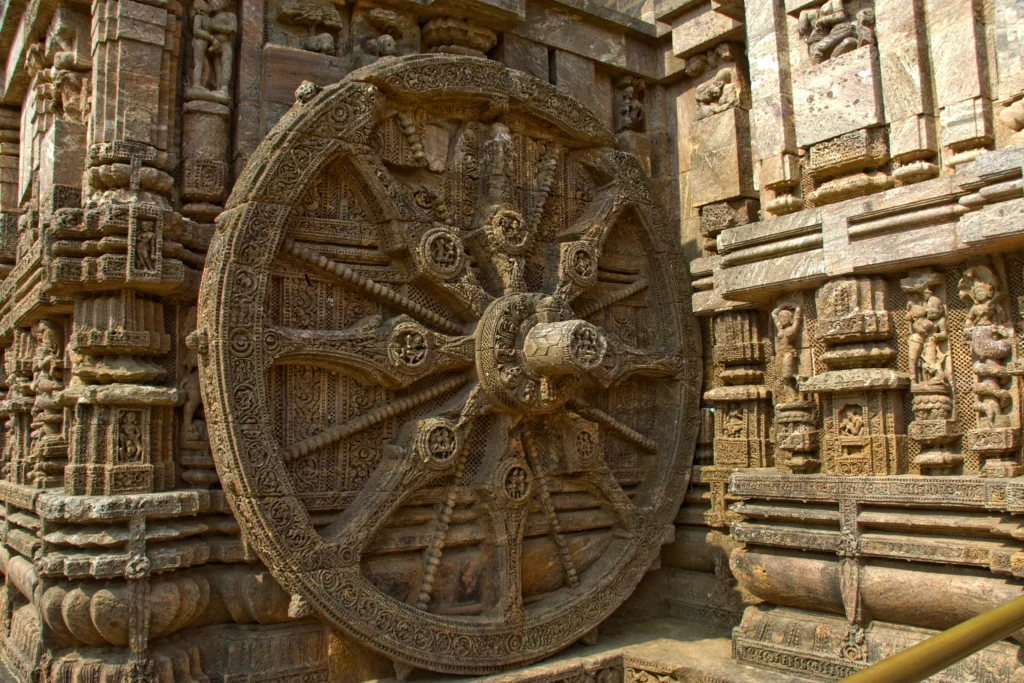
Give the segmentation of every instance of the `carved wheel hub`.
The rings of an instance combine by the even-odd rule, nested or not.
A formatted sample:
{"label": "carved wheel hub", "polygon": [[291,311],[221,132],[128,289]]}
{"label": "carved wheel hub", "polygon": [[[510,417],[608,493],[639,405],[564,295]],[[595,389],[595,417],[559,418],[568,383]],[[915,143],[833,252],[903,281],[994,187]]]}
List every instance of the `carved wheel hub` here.
{"label": "carved wheel hub", "polygon": [[547,84],[483,58],[428,55],[381,61],[320,92],[309,88],[250,160],[231,197],[210,249],[200,297],[201,379],[217,470],[246,538],[283,586],[334,625],[399,662],[448,673],[477,674],[523,665],[560,650],[597,625],[626,599],[672,534],[672,522],[687,486],[696,432],[700,372],[698,328],[682,303],[690,298],[682,259],[636,159],[611,149],[612,138],[591,112]]}

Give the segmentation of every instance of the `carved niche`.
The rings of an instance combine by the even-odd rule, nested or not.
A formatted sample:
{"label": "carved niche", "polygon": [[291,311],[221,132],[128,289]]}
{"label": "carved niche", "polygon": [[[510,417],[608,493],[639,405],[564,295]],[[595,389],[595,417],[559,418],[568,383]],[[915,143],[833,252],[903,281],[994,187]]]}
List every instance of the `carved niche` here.
{"label": "carved niche", "polygon": [[612,149],[613,137],[590,111],[544,82],[486,59],[438,54],[382,60],[330,87],[301,87],[299,101],[256,153],[234,189],[209,252],[194,335],[210,442],[224,491],[231,499],[246,538],[285,588],[337,627],[402,664],[458,674],[479,674],[533,662],[579,640],[627,598],[672,535],[672,522],[686,488],[697,430],[701,364],[699,330],[682,302],[689,298],[682,258],[636,158]]}

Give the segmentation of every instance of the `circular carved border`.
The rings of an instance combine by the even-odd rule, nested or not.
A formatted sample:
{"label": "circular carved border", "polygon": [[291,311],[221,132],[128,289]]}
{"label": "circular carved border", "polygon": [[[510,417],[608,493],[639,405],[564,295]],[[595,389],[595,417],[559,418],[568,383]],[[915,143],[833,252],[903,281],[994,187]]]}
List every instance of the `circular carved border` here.
{"label": "circular carved border", "polygon": [[[697,430],[701,365],[698,327],[688,307],[690,293],[685,262],[652,196],[648,182],[636,159],[612,150],[612,136],[590,111],[550,85],[489,60],[447,55],[421,55],[379,61],[296,105],[282,119],[250,159],[229,200],[210,247],[201,287],[199,332],[207,350],[200,359],[202,390],[217,469],[245,538],[286,590],[304,597],[327,621],[388,656],[422,668],[459,674],[483,674],[534,662],[578,640],[625,601],[671,536],[673,520],[687,487]],[[445,102],[484,102],[513,116],[530,117],[576,148],[593,148],[594,157],[617,177],[651,244],[648,256],[659,268],[665,283],[678,283],[677,289],[659,294],[670,304],[664,315],[673,316],[683,369],[678,387],[679,421],[668,427],[673,445],[656,477],[650,477],[658,506],[638,509],[636,527],[628,538],[615,539],[599,561],[587,570],[588,580],[550,609],[541,609],[521,623],[499,623],[432,614],[383,594],[362,573],[358,562],[365,537],[327,544],[314,528],[289,479],[282,450],[271,432],[272,419],[267,399],[264,305],[271,261],[281,247],[289,214],[309,180],[329,163],[347,155],[367,177],[377,176],[379,220],[411,220],[402,203],[390,201],[386,175],[369,151],[371,134],[384,98],[412,96],[442,95]],[[505,483],[516,494],[534,485],[509,471]]]}

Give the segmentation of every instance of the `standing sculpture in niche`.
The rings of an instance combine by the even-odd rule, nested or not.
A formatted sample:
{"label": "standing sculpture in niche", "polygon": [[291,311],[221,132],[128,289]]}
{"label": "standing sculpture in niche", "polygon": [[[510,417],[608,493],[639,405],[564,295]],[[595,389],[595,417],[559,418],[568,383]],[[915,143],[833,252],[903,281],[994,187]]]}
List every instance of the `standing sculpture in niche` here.
{"label": "standing sculpture in niche", "polygon": [[35,396],[32,411],[31,433],[32,453],[35,464],[30,479],[35,486],[42,488],[57,485],[62,482],[66,445],[62,437],[63,413],[57,394],[63,387],[62,375],[63,363],[63,332],[55,322],[45,319],[38,322],[34,330],[35,350],[32,361],[33,378],[30,387]]}
{"label": "standing sculpture in niche", "polygon": [[214,91],[227,95],[233,69],[234,47],[234,36],[237,30],[237,19],[234,13],[226,10],[226,0],[194,0],[192,30],[193,65],[190,84],[194,88]]}
{"label": "standing sculpture in niche", "polygon": [[908,433],[911,439],[921,444],[922,450],[914,459],[914,464],[920,467],[923,474],[955,474],[954,467],[962,463],[962,455],[950,452],[948,447],[957,437],[953,418],[952,366],[948,343],[946,308],[943,298],[939,295],[944,279],[939,273],[927,271],[914,271],[899,283],[908,296],[906,316],[909,332],[907,339],[909,368],[911,376],[912,405],[915,418],[908,426]]}
{"label": "standing sculpture in niche", "polygon": [[802,308],[798,306],[777,308],[771,313],[776,327],[776,364],[780,380],[779,392],[783,395],[778,399],[795,400],[800,397],[797,386],[799,371],[799,352],[798,347],[801,338],[802,316]]}
{"label": "standing sculpture in niche", "polygon": [[946,343],[948,339],[945,306],[941,298],[935,295],[933,283],[927,282],[917,288],[905,287],[908,291],[907,318],[910,329],[908,345],[909,366],[915,383],[949,383],[948,363],[949,355]]}

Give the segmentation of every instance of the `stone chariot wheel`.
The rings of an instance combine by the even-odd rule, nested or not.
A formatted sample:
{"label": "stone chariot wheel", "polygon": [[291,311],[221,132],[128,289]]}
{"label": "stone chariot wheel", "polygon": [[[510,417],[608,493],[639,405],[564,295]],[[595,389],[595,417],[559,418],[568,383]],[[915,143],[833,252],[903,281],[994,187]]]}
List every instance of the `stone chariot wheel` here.
{"label": "stone chariot wheel", "polygon": [[301,608],[307,606],[355,639],[404,664],[450,673],[479,674],[530,663],[573,643],[602,621],[627,598],[671,535],[673,518],[687,485],[698,421],[700,335],[687,305],[686,268],[637,159],[613,149],[611,135],[590,111],[546,83],[482,58],[427,55],[380,61],[323,90],[304,84],[295,103],[249,162],[218,224],[203,279],[195,344],[201,353],[202,388],[218,472],[246,539]]}

